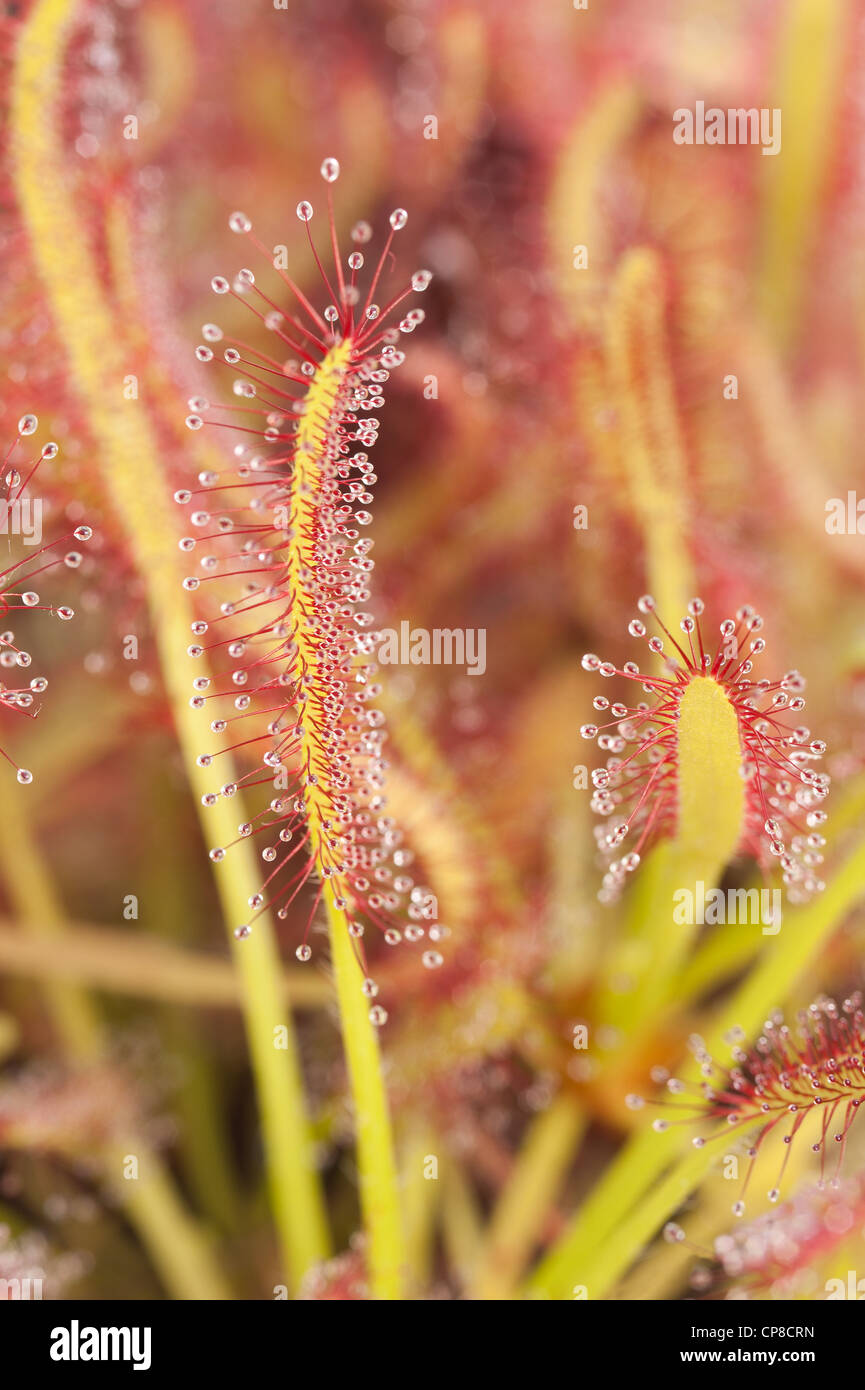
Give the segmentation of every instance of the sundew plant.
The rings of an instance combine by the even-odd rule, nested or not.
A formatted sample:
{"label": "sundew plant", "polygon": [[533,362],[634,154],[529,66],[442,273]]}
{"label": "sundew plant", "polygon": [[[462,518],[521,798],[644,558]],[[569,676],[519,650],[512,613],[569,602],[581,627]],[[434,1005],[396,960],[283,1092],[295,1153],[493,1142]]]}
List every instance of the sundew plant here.
{"label": "sundew plant", "polygon": [[865,1268],[865,656],[863,438],[863,14],[854,2],[544,4],[317,0],[23,0],[2,13],[0,399],[0,1300],[801,1302],[860,1297]]}

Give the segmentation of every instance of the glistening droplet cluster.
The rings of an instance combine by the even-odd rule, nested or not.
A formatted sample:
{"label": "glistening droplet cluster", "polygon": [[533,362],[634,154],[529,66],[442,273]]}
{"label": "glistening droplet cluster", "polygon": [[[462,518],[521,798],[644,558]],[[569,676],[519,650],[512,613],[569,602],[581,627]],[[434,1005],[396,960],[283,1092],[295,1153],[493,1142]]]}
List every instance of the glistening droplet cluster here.
{"label": "glistening droplet cluster", "polygon": [[[363,965],[362,936],[371,923],[389,943],[441,939],[431,893],[414,877],[412,852],[385,806],[385,719],[374,703],[379,693],[371,611],[372,539],[366,534],[376,477],[369,453],[377,439],[386,383],[405,358],[397,344],[423,321],[424,312],[403,302],[426,289],[432,276],[423,270],[381,304],[376,300],[388,273],[394,236],[407,224],[405,210],[393,211],[385,243],[364,290],[360,282],[372,229],[362,221],[352,229],[353,250],[342,265],[330,192],[340,169],[330,157],[321,165],[328,196],[328,237],[334,266],[327,271],[311,238],[312,204],[303,200],[296,208],[329,301],[321,312],[257,238],[246,214],[233,213],[229,226],[271,261],[290,302],[270,296],[250,269],[212,281],[214,293],[232,297],[247,310],[269,345],[261,349],[206,323],[196,355],[211,371],[228,371],[236,404],[214,406],[201,397],[190,401],[189,428],[227,428],[240,436],[228,468],[201,473],[198,487],[176,493],[177,503],[189,509],[190,531],[179,547],[199,562],[183,585],[203,601],[189,653],[209,660],[219,675],[196,678],[191,704],[213,712],[211,728],[235,754],[253,759],[253,770],[205,795],[205,805],[236,795],[239,787],[271,782],[275,794],[265,811],[238,825],[238,838],[255,838],[266,870],[260,889],[249,901],[250,917],[234,931],[238,940],[250,936],[256,915],[273,907],[281,918],[307,886],[314,891],[298,960],[311,959],[310,926],[323,895],[343,918]],[[438,951],[426,950],[422,961],[430,969],[442,962]],[[371,1005],[370,1018],[380,1024],[388,1016],[380,1004]],[[199,765],[218,767],[220,753],[207,751]],[[222,861],[230,846],[213,847],[210,858]],[[365,992],[372,998],[377,987],[367,978]]]}

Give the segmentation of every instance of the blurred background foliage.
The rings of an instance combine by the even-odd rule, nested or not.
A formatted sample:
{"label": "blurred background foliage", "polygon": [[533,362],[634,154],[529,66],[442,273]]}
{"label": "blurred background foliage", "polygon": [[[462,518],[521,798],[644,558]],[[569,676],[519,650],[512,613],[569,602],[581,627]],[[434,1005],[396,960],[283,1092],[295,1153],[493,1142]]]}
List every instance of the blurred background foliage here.
{"label": "blurred background foliage", "polygon": [[[451,930],[443,969],[429,974],[412,954],[390,953],[376,967],[391,1019],[381,1039],[397,1131],[413,1295],[515,1297],[530,1264],[558,1239],[644,1117],[622,1102],[711,1021],[750,969],[779,963],[779,1007],[861,981],[861,873],[802,934],[803,948],[734,927],[698,940],[663,1018],[634,1040],[616,998],[640,948],[625,935],[628,904],[601,908],[587,791],[574,785],[594,683],[579,667],[584,649],[624,661],[634,601],[659,572],[674,603],[697,588],[714,623],[747,601],[765,615],[771,671],[798,667],[809,677],[809,724],[829,745],[836,821],[826,879],[861,840],[865,644],[862,537],[826,535],[825,502],[861,485],[865,351],[865,116],[861,103],[865,17],[862,0],[652,0],[598,4],[363,0],[113,0],[4,5],[2,63],[8,93],[32,24],[52,21],[61,35],[50,107],[41,109],[55,163],[44,229],[58,272],[100,312],[60,313],[20,200],[20,162],[47,137],[4,111],[0,371],[4,437],[28,409],[63,450],[43,484],[56,513],[87,517],[98,533],[83,569],[63,582],[77,622],[33,634],[29,644],[52,689],[37,723],[6,721],[3,738],[37,781],[0,793],[0,1198],[8,1252],[39,1245],[50,1291],[82,1297],[270,1296],[283,1280],[264,1189],[257,1113],[223,921],[169,708],[147,591],[147,546],[134,544],[116,499],[140,480],[113,422],[124,409],[145,429],[166,497],[214,460],[223,441],[184,430],[185,399],[203,389],[192,350],[214,309],[208,281],[239,264],[226,216],[242,207],[267,245],[286,243],[291,275],[316,285],[294,204],[317,196],[320,159],[340,158],[337,217],[343,235],[362,216],[380,230],[394,205],[410,211],[397,248],[401,270],[433,269],[426,319],[389,394],[377,456],[375,611],[380,625],[487,629],[487,671],[480,679],[441,666],[388,671],[392,812],[404,825]],[[344,1069],[324,956],[302,970],[293,959],[307,904],[278,929],[338,1259],[306,1278],[309,1297],[362,1298],[365,1288]],[[104,1158],[133,1129],[156,1154],[188,1229],[189,1280],[172,1283],[172,1231],[159,1260],[143,1243]],[[674,145],[671,111],[695,104],[782,108],[783,151]],[[658,1223],[626,1250],[598,1297],[679,1297],[695,1253],[653,1242]],[[716,1170],[690,1183],[688,1234],[705,1247],[728,1226],[732,1186]],[[825,1277],[858,1256],[843,1248],[802,1281],[802,1296],[820,1296]],[[549,1293],[585,1283],[579,1260]],[[589,1027],[588,1048],[573,1047],[577,1025]],[[174,553],[182,520],[161,538]]]}

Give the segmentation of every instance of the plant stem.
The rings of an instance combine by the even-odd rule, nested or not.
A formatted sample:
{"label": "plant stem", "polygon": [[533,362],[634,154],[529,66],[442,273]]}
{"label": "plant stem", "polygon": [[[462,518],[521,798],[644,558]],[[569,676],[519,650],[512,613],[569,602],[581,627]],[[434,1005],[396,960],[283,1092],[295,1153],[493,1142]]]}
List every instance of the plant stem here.
{"label": "plant stem", "polygon": [[609,391],[620,415],[621,456],[631,504],[643,534],[647,577],[652,592],[667,622],[683,613],[692,591],[692,567],[686,539],[690,532],[690,488],[666,323],[667,303],[666,274],[656,251],[645,246],[632,248],[622,256],[610,291],[606,330],[606,349]]}
{"label": "plant stem", "polygon": [[671,1213],[679,1207],[698,1184],[714,1159],[708,1148],[688,1151],[666,1177],[644,1194],[634,1208],[620,1219],[590,1250],[583,1246],[584,1258],[570,1258],[565,1262],[545,1262],[532,1281],[531,1292],[536,1296],[564,1299],[571,1297],[571,1289],[578,1284],[586,1287],[588,1297],[594,1300],[603,1298],[636,1255],[648,1242]]}
{"label": "plant stem", "polygon": [[[110,1184],[118,1192],[162,1280],[174,1297],[183,1300],[223,1300],[232,1297],[200,1230],[180,1202],[172,1182],[160,1159],[133,1135],[111,1146],[106,1156]],[[63,913],[28,820],[23,796],[12,807],[6,799],[0,832],[0,869],[13,905],[46,943],[62,936],[64,928]],[[51,984],[43,987],[56,1028],[71,1058],[85,1064],[93,1062],[105,1053],[105,1038],[100,1018],[87,995],[71,984]],[[122,1181],[123,1160],[131,1152],[138,1160],[138,1178]]]}
{"label": "plant stem", "polygon": [[[74,0],[37,0],[20,38],[12,89],[11,150],[21,214],[84,407],[109,500],[121,521],[146,590],[161,663],[189,778],[198,800],[210,788],[195,761],[201,750],[201,727],[188,702],[193,669],[185,654],[192,615],[183,593],[172,542],[176,527],[158,443],[141,402],[124,400],[122,383],[135,364],[100,288],[97,266],[76,206],[57,119],[62,66],[66,42],[78,8]],[[328,1253],[326,1217],[306,1112],[296,1047],[278,987],[280,962],[270,921],[261,915],[249,940],[230,940],[242,983],[246,1028],[259,1102],[272,1205],[286,1266],[293,1280]],[[251,847],[244,840],[225,861],[217,880],[229,929],[245,919],[247,899],[258,889],[258,873]],[[221,798],[205,820],[205,835],[216,834],[223,844],[235,838],[235,813]],[[62,228],[62,256],[57,250]],[[204,674],[200,662],[193,674]]]}
{"label": "plant stem", "polygon": [[378,1039],[369,1017],[369,1005],[362,991],[363,975],[342,915],[331,906],[330,895],[326,894],[331,959],[334,972],[343,1041],[354,1109],[357,1163],[361,1209],[367,1238],[366,1254],[371,1296],[376,1299],[398,1300],[402,1297],[404,1266],[404,1241],[392,1131]]}
{"label": "plant stem", "polygon": [[697,929],[693,911],[684,915],[674,906],[682,890],[694,897],[698,884],[712,889],[736,851],[744,816],[744,790],[740,772],[741,754],[737,717],[729,698],[714,679],[698,676],[691,680],[680,700],[676,729],[678,813],[675,840],[658,845],[643,868],[643,879],[631,902],[631,939],[645,951],[645,966],[638,987],[629,995],[618,997],[618,1018],[611,1011],[606,1020],[626,1031],[630,1050],[640,1046],[644,1027],[651,1027],[660,1010],[670,1001],[675,975],[686,955]]}
{"label": "plant stem", "polygon": [[807,260],[817,231],[815,224],[823,195],[821,186],[826,178],[825,151],[839,138],[843,119],[842,90],[852,14],[846,0],[791,0],[780,13],[774,72],[769,75],[772,104],[784,113],[784,161],[768,159],[763,174],[759,280],[757,286],[759,320],[771,327],[781,355],[790,350],[800,329]]}
{"label": "plant stem", "polygon": [[562,1092],[533,1123],[516,1159],[513,1171],[500,1196],[489,1223],[473,1279],[471,1298],[505,1300],[513,1297],[513,1289],[542,1231],[544,1218],[552,1208],[566,1169],[573,1157],[585,1127],[585,1120],[574,1092],[568,1089]]}
{"label": "plant stem", "polygon": [[442,1219],[442,1235],[450,1272],[464,1289],[471,1286],[475,1268],[483,1246],[482,1217],[476,1195],[463,1168],[451,1155],[447,1155],[444,1183]]}
{"label": "plant stem", "polygon": [[[231,961],[206,951],[191,949],[125,930],[66,922],[63,937],[52,941],[52,951],[46,952],[39,936],[40,924],[28,914],[25,931],[16,930],[10,919],[0,917],[0,967],[4,972],[40,981],[47,990],[62,983],[192,1008],[238,1008],[242,1005],[241,982]],[[332,1001],[332,988],[323,974],[300,968],[282,967],[279,976],[280,997],[294,1007],[322,1009]]]}
{"label": "plant stem", "polygon": [[[712,1159],[711,1144],[686,1156],[659,1187],[647,1195],[682,1144],[682,1136],[672,1129],[661,1135],[644,1130],[628,1143],[561,1238],[547,1254],[530,1281],[529,1292],[541,1297],[568,1298],[574,1283],[588,1284],[591,1298],[602,1297],[658,1227],[692,1189]],[[722,1050],[724,1034],[736,1024],[752,1035],[769,1012],[783,1001],[847,913],[865,896],[865,842],[860,841],[829,881],[826,890],[813,904],[788,912],[780,937],[772,939],[764,954],[730,1002],[726,1003],[706,1043],[710,1053]],[[681,1072],[687,1078],[690,1067]]]}
{"label": "plant stem", "polygon": [[[0,824],[0,873],[6,886],[10,904],[20,919],[23,928],[32,933],[38,954],[51,957],[54,941],[59,938],[62,946],[65,929],[63,911],[31,826],[27,807],[22,797],[14,807],[5,797]],[[42,981],[41,988],[56,1031],[71,1055],[81,1062],[92,1062],[100,1056],[103,1041],[99,1018],[85,992],[74,985],[49,978]]]}
{"label": "plant stem", "polygon": [[415,1120],[405,1142],[400,1149],[402,1205],[404,1223],[406,1284],[410,1297],[423,1297],[429,1283],[433,1259],[441,1183],[438,1177],[427,1176],[426,1163],[429,1156],[438,1161],[440,1147],[428,1126],[421,1121]]}

